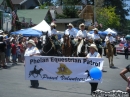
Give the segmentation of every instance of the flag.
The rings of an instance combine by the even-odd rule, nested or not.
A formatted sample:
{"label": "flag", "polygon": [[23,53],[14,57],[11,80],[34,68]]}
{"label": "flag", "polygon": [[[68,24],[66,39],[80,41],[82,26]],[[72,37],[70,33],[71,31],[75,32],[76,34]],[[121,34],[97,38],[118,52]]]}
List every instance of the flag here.
{"label": "flag", "polygon": [[13,23],[12,21],[13,25],[15,25],[15,21],[17,16],[15,11],[12,11]]}

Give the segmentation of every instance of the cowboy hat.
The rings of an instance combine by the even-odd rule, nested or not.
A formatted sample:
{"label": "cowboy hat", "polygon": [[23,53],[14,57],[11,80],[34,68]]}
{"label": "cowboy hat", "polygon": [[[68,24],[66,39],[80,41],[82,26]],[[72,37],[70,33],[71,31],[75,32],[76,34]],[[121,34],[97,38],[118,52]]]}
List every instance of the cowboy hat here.
{"label": "cowboy hat", "polygon": [[29,43],[33,45],[34,46],[36,46],[35,42],[31,39],[26,43]]}
{"label": "cowboy hat", "polygon": [[97,31],[98,33],[98,29],[96,28],[94,28],[93,31]]}
{"label": "cowboy hat", "polygon": [[91,44],[91,45],[87,47],[94,48],[97,52],[98,50],[95,44]]}
{"label": "cowboy hat", "polygon": [[0,33],[3,33],[5,31],[1,30],[0,29]]}
{"label": "cowboy hat", "polygon": [[51,26],[55,26],[56,28],[56,24],[52,22],[51,25]]}
{"label": "cowboy hat", "polygon": [[85,24],[83,23],[79,25],[79,28],[80,30],[83,25],[85,28]]}
{"label": "cowboy hat", "polygon": [[66,26],[71,26],[73,29],[74,26],[70,23]]}

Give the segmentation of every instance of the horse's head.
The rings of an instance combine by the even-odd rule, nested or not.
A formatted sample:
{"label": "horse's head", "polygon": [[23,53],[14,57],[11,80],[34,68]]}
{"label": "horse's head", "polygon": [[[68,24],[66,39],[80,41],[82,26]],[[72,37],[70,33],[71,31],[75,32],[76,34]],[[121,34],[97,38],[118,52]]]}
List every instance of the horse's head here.
{"label": "horse's head", "polygon": [[69,40],[69,35],[64,34],[63,39],[65,40]]}
{"label": "horse's head", "polygon": [[110,41],[108,41],[110,40],[106,41],[106,45],[110,45]]}
{"label": "horse's head", "polygon": [[38,70],[43,71],[43,69],[41,68]]}

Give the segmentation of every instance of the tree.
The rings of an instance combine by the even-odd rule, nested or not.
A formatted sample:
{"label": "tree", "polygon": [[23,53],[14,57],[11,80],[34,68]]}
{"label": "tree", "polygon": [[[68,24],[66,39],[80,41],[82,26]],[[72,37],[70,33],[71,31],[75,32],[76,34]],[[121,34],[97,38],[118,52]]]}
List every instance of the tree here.
{"label": "tree", "polygon": [[97,12],[96,10],[97,18],[97,22],[102,24],[103,26],[103,28],[104,30],[110,27],[111,28],[118,28],[120,25],[120,18],[117,14],[116,16],[115,9],[115,7],[107,7],[109,8],[105,7],[103,8],[99,8]]}

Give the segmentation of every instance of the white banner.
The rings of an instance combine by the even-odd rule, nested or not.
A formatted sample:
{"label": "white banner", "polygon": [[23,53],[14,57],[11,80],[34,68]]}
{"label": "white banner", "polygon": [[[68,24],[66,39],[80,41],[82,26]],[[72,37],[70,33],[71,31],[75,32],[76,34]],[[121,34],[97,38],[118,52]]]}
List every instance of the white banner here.
{"label": "white banner", "polygon": [[36,56],[34,57],[25,57],[25,79],[28,80],[44,80],[57,81],[74,82],[101,82],[102,78],[102,71],[104,60],[105,59],[99,58],[89,58],[73,57],[62,57],[44,56]]}

